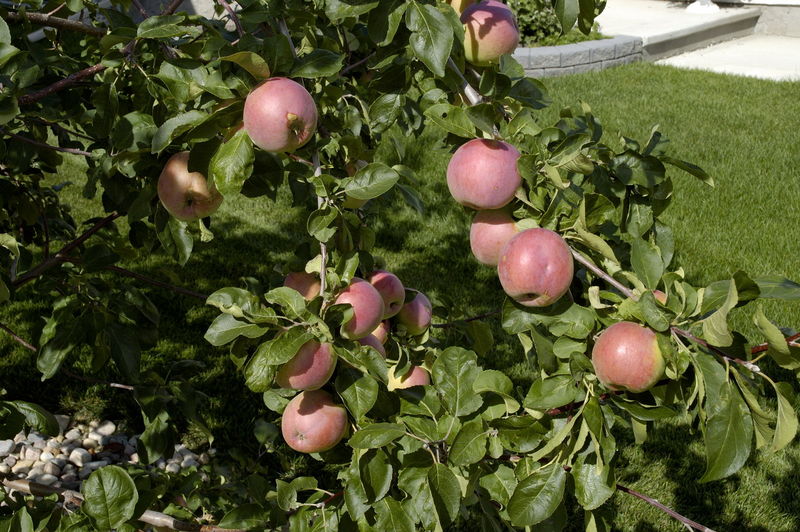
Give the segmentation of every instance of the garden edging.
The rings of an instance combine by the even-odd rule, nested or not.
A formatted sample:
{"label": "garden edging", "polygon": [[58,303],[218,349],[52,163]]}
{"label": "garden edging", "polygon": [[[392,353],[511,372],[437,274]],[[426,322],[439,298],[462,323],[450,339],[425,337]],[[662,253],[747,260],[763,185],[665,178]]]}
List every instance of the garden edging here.
{"label": "garden edging", "polygon": [[612,38],[588,41],[567,45],[526,48],[518,48],[512,56],[523,66],[527,75],[536,78],[551,77],[563,75],[602,70],[611,67],[629,63],[641,61],[643,57],[641,37],[620,35]]}

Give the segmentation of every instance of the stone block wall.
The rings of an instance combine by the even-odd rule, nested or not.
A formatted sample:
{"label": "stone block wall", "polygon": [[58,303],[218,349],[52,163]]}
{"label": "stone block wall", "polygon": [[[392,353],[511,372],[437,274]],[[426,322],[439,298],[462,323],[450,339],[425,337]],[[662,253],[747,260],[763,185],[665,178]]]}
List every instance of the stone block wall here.
{"label": "stone block wall", "polygon": [[528,48],[518,48],[512,56],[525,68],[527,75],[537,78],[549,77],[598,70],[642,60],[642,38],[630,36],[617,36],[613,38],[589,41],[574,44],[555,46]]}

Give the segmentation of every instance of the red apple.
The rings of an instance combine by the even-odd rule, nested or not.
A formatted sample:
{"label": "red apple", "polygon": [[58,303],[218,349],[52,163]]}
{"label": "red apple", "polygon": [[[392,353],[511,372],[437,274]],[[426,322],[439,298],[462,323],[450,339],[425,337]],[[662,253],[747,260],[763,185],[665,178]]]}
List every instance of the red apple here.
{"label": "red apple", "polygon": [[513,146],[503,141],[482,139],[473,139],[460,146],[453,155],[448,165],[446,174],[448,187],[451,194],[458,203],[477,210],[498,209],[508,204],[514,197],[517,189],[521,186],[522,180],[517,168],[517,162],[521,153]]}
{"label": "red apple", "polygon": [[496,0],[487,0],[467,7],[461,15],[461,20],[465,28],[465,38],[464,43],[466,60],[476,66],[487,66],[498,63],[502,55],[514,53],[519,43],[519,31],[514,14],[507,5]]}
{"label": "red apple", "polygon": [[410,301],[404,304],[396,318],[398,322],[403,325],[410,335],[416,336],[425,332],[431,324],[432,312],[432,306],[428,298],[422,292],[417,292],[416,296]]}
{"label": "red apple", "polygon": [[343,289],[335,300],[335,304],[341,304],[348,303],[352,305],[354,314],[352,319],[342,327],[341,335],[348,339],[360,339],[370,334],[381,322],[384,312],[384,304],[380,293],[368,282],[359,278],[353,278],[350,285]]}
{"label": "red apple", "polygon": [[337,361],[337,356],[331,344],[325,343],[321,344],[316,341],[312,340],[303,344],[296,355],[282,366],[276,375],[275,382],[282,388],[301,390],[315,390],[327,383],[334,371]]}
{"label": "red apple", "polygon": [[345,435],[347,428],[347,414],[344,408],[334,403],[330,394],[322,390],[303,391],[288,403],[283,413],[281,424],[282,435],[287,444],[296,451],[306,453],[322,452],[333,448]]}
{"label": "red apple", "polygon": [[384,320],[374,331],[372,331],[371,335],[376,337],[381,343],[381,344],[385,344],[389,337],[391,329],[391,325],[388,320]]}
{"label": "red apple", "polygon": [[489,266],[497,266],[503,248],[508,241],[518,233],[516,222],[507,211],[502,210],[492,210],[480,211],[474,216],[470,231],[470,245],[474,256],[480,263]]}
{"label": "red apple", "polygon": [[387,388],[390,392],[396,389],[403,389],[418,386],[430,385],[430,375],[425,369],[420,366],[412,366],[411,370],[401,377],[400,377],[395,374],[396,366],[389,369],[388,376]]}
{"label": "red apple", "polygon": [[307,143],[316,131],[318,115],[315,102],[307,90],[300,84],[287,78],[278,77],[268,79],[253,90],[246,98],[244,108],[244,127],[254,144],[269,152],[291,152]]}
{"label": "red apple", "polygon": [[502,250],[498,268],[498,275],[504,291],[513,299],[525,306],[538,307],[550,305],[567,292],[572,281],[574,270],[572,254],[568,245],[557,233],[543,228],[532,228],[519,233],[510,240]]}
{"label": "red apple", "polygon": [[292,288],[298,292],[308,301],[312,300],[320,294],[321,284],[320,280],[316,275],[303,272],[291,272],[284,279],[284,286]]}
{"label": "red apple", "polygon": [[224,200],[214,186],[209,189],[206,178],[201,172],[189,172],[188,167],[190,151],[175,153],[166,163],[159,177],[157,185],[157,192],[160,200],[165,209],[176,219],[187,222],[194,221],[213,214]]}
{"label": "red apple", "polygon": [[621,321],[607,328],[598,337],[592,350],[592,360],[598,380],[611,390],[626,390],[638,393],[650,389],[664,375],[665,363],[658,345],[656,334],[650,329],[634,322]]}
{"label": "red apple", "polygon": [[380,294],[383,300],[385,309],[383,319],[387,319],[396,315],[402,307],[405,299],[405,289],[399,278],[395,275],[389,272],[381,270],[377,270],[369,275],[367,279]]}
{"label": "red apple", "polygon": [[386,356],[386,352],[383,343],[377,337],[372,334],[358,340],[359,344],[371,347],[377,351],[385,358]]}

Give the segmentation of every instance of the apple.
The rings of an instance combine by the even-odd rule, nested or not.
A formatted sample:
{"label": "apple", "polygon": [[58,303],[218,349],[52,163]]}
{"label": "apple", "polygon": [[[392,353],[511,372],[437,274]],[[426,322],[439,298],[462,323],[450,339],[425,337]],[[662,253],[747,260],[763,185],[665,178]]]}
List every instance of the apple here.
{"label": "apple", "polygon": [[299,452],[308,453],[322,452],[333,448],[345,435],[347,428],[347,413],[343,407],[335,404],[330,394],[322,390],[302,391],[287,404],[283,414],[281,424],[282,435],[287,444],[293,449]]}
{"label": "apple", "polygon": [[369,275],[367,279],[380,294],[383,300],[385,308],[383,318],[384,320],[395,316],[401,309],[405,300],[405,289],[399,278],[395,275],[389,272],[381,270],[377,270]]}
{"label": "apple", "polygon": [[198,220],[214,213],[223,201],[223,197],[213,186],[209,189],[206,178],[201,172],[189,172],[188,167],[190,152],[184,151],[175,154],[168,159],[158,179],[157,188],[158,197],[166,210],[176,219],[187,222]]}
{"label": "apple", "polygon": [[410,301],[404,304],[396,317],[399,324],[403,325],[408,333],[413,336],[419,335],[425,332],[429,327],[431,323],[432,313],[432,306],[428,298],[422,292],[417,292],[416,296]]}
{"label": "apple", "polygon": [[518,233],[516,222],[505,209],[478,211],[474,217],[470,230],[470,245],[474,256],[480,263],[489,266],[497,266],[503,248],[508,241]]}
{"label": "apple", "polygon": [[376,337],[381,343],[381,344],[385,344],[389,337],[391,329],[391,324],[389,320],[385,320],[373,331],[372,331],[371,335]]}
{"label": "apple", "polygon": [[667,294],[660,290],[654,290],[653,293],[655,299],[663,305],[665,305],[667,300]]}
{"label": "apple", "polygon": [[498,266],[498,275],[504,291],[513,299],[526,307],[540,307],[550,305],[567,292],[571,283],[574,272],[573,258],[569,246],[556,232],[542,228],[533,228],[522,231],[508,241],[502,251]]}
{"label": "apple", "polygon": [[503,141],[484,139],[472,139],[458,148],[453,155],[447,167],[446,176],[449,190],[454,199],[460,204],[478,210],[499,209],[511,202],[522,181],[516,165],[521,153],[513,146]]}
{"label": "apple", "polygon": [[354,340],[362,338],[370,334],[380,323],[383,318],[384,310],[383,299],[378,291],[368,282],[363,279],[354,277],[349,285],[342,290],[335,300],[335,304],[349,303],[353,308],[353,318],[342,326],[341,334],[345,338]]}
{"label": "apple", "polygon": [[462,14],[464,10],[475,2],[475,0],[445,0],[447,4],[451,5],[456,12],[460,15]]}
{"label": "apple", "polygon": [[321,285],[321,281],[316,275],[304,272],[291,272],[285,277],[283,285],[292,288],[298,292],[308,301],[312,300],[320,294]]}
{"label": "apple", "polygon": [[327,383],[334,371],[337,361],[337,356],[331,344],[311,340],[302,345],[295,356],[283,365],[276,374],[275,382],[282,388],[301,390],[315,390]]}
{"label": "apple", "polygon": [[359,344],[371,347],[377,351],[385,358],[386,356],[386,352],[383,344],[380,339],[372,334],[358,340]]}
{"label": "apple", "polygon": [[430,385],[430,375],[425,369],[420,366],[412,366],[410,370],[404,375],[402,377],[398,377],[395,372],[396,366],[389,369],[388,376],[387,388],[390,392],[396,389],[404,389],[416,386]]}
{"label": "apple", "polygon": [[502,55],[513,53],[519,44],[519,31],[514,14],[506,4],[496,0],[486,0],[466,8],[460,17],[465,29],[465,38],[464,43],[466,60],[470,63],[477,66],[488,66],[498,63]]}
{"label": "apple", "polygon": [[318,116],[316,104],[307,90],[300,84],[287,78],[278,77],[268,79],[250,92],[245,101],[243,116],[244,127],[254,144],[267,151],[276,153],[291,152],[307,143],[316,131]]}
{"label": "apple", "polygon": [[611,390],[626,390],[638,393],[650,389],[664,374],[665,362],[658,345],[656,334],[650,329],[634,322],[623,321],[611,325],[599,335],[592,350],[592,360],[598,380]]}

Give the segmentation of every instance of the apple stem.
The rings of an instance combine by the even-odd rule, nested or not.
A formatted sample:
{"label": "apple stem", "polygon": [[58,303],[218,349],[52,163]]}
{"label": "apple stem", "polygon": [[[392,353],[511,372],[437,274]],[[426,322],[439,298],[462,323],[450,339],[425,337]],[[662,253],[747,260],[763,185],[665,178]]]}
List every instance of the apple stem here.
{"label": "apple stem", "polygon": [[11,329],[3,323],[0,322],[0,329],[4,331],[10,335],[14,340],[32,352],[36,352],[37,348],[19,336]]}
{"label": "apple stem", "polygon": [[[327,258],[328,260],[327,246],[324,242],[320,242],[321,265],[320,270],[320,294],[322,294],[323,300],[323,306],[327,300],[326,288]],[[314,170],[314,176],[319,176],[322,172],[319,159],[319,152],[314,152],[312,159]],[[317,202],[318,208],[322,208],[325,202],[325,201],[321,196],[317,196]]]}
{"label": "apple stem", "polygon": [[753,362],[731,357],[726,354],[722,351],[714,346],[710,345],[706,340],[700,338],[688,331],[675,327],[671,327],[671,331],[677,335],[685,338],[705,348],[729,362],[738,364],[755,373],[761,373],[760,367],[753,363]]}
{"label": "apple stem", "polygon": [[227,0],[216,0],[225,10],[231,18],[236,28],[238,34],[240,38],[245,36],[243,27],[240,20],[233,9],[230,4]]}
{"label": "apple stem", "polygon": [[66,148],[58,146],[55,146],[34,140],[9,131],[7,129],[0,127],[0,133],[7,135],[18,140],[38,147],[60,152],[68,153],[88,157],[93,155],[89,152],[73,148]]}
{"label": "apple stem", "polygon": [[681,522],[685,525],[701,532],[715,532],[714,530],[694,521],[691,520],[668,507],[659,502],[655,499],[622,485],[618,484],[615,486],[618,490],[633,496],[642,500],[666,513],[675,519]]}
{"label": "apple stem", "polygon": [[638,301],[639,297],[630,289],[619,282],[606,272],[598,267],[587,258],[577,251],[571,248],[571,252],[575,260],[599,277],[606,281],[624,295],[629,298],[635,301]]}

